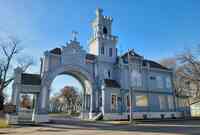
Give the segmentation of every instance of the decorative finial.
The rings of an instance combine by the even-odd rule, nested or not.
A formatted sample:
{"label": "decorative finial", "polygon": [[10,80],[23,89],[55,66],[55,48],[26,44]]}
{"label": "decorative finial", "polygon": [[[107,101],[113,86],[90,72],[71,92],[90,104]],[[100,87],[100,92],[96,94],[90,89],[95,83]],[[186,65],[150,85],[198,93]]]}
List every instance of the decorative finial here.
{"label": "decorative finial", "polygon": [[79,33],[76,31],[72,31],[72,36],[74,41],[77,41],[77,37]]}

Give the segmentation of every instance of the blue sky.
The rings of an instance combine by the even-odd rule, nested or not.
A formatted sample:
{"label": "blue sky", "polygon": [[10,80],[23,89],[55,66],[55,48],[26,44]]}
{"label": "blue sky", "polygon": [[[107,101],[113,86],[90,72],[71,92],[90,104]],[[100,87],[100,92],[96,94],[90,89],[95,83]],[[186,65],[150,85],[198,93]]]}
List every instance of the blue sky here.
{"label": "blue sky", "polygon": [[31,71],[35,73],[39,71],[39,59],[43,54],[44,51],[63,45],[69,40],[71,39],[71,31],[75,30],[79,32],[79,36],[78,39],[85,48],[87,48],[87,41],[92,33],[90,25],[91,21],[95,16],[95,9],[99,7],[104,9],[104,14],[114,17],[113,28],[113,34],[119,36],[119,41],[118,46],[120,46],[120,51],[124,51],[129,48],[133,48],[146,58],[157,60],[174,55],[181,51],[185,47],[193,46],[200,43],[200,31],[199,27],[200,21],[200,1],[196,0],[119,0],[58,0],[0,0],[0,36],[13,35],[22,40],[22,44],[25,48],[24,53],[33,56],[38,63],[36,66],[32,67]]}

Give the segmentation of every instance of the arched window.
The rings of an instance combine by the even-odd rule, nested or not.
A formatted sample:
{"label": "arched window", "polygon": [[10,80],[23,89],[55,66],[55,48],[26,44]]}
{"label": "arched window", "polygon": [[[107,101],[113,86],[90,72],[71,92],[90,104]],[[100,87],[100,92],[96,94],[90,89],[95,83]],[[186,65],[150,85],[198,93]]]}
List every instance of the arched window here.
{"label": "arched window", "polygon": [[105,34],[106,36],[107,32],[107,29],[104,25],[103,30],[103,34]]}

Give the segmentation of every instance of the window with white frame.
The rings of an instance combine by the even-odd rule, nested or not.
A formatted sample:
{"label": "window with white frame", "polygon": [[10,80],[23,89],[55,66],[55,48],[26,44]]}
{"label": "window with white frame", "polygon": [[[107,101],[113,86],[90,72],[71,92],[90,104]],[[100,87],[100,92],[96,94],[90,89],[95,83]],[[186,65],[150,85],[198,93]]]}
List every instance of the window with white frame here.
{"label": "window with white frame", "polygon": [[132,69],[131,76],[131,85],[134,87],[142,87],[142,77],[141,73],[137,72],[139,71],[133,70]]}
{"label": "window with white frame", "polygon": [[156,77],[157,81],[157,88],[163,88],[163,81],[161,76],[158,76]]}
{"label": "window with white frame", "polygon": [[167,103],[166,96],[164,95],[159,95],[159,102],[160,110],[166,110],[167,108]]}
{"label": "window with white frame", "polygon": [[173,110],[174,108],[174,101],[173,96],[168,96],[168,105],[170,110]]}
{"label": "window with white frame", "polygon": [[148,105],[148,99],[147,95],[143,94],[140,94],[136,95],[135,99],[136,97],[136,106],[139,107],[147,107]]}
{"label": "window with white frame", "polygon": [[170,77],[167,77],[166,80],[166,86],[167,88],[171,88],[172,86]]}
{"label": "window with white frame", "polygon": [[187,98],[183,98],[179,97],[178,99],[178,103],[179,107],[188,107],[189,106],[188,99]]}

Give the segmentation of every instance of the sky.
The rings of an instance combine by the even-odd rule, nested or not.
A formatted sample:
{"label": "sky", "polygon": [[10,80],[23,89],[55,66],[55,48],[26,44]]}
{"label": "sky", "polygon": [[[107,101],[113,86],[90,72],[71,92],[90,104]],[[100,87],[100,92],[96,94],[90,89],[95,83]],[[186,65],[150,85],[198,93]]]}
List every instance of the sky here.
{"label": "sky", "polygon": [[173,56],[182,50],[200,43],[200,31],[199,27],[200,21],[200,0],[120,0],[44,0],[0,0],[0,37],[5,37],[9,35],[18,37],[22,42],[21,44],[24,49],[23,53],[30,55],[34,58],[37,63],[29,71],[35,73],[39,73],[39,58],[43,56],[43,52],[50,49],[64,45],[68,40],[72,39],[71,32],[74,30],[79,32],[78,39],[83,47],[87,50],[87,42],[92,32],[91,23],[95,16],[95,8],[102,8],[104,11],[104,15],[112,16],[114,20],[113,25],[113,34],[119,37],[118,45],[120,52],[124,52],[130,48],[134,48],[136,52],[142,55],[146,58],[158,61],[160,59]]}

